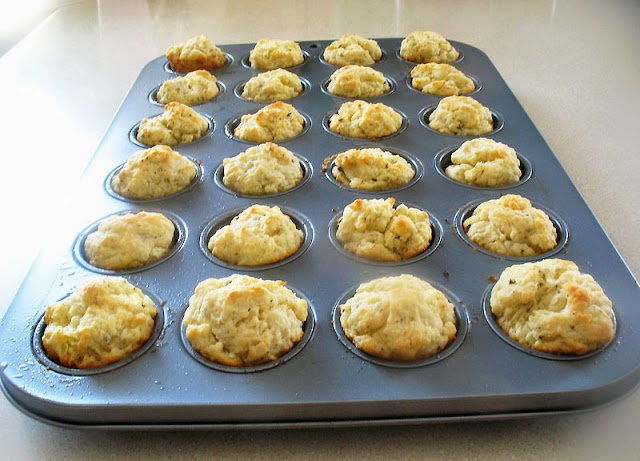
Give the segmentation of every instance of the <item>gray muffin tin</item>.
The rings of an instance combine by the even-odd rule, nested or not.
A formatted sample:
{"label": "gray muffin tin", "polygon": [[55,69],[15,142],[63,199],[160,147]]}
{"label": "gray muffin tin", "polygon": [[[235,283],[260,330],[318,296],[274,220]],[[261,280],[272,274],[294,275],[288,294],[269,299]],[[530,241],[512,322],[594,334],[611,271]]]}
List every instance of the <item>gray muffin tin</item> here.
{"label": "gray muffin tin", "polygon": [[[391,106],[406,116],[403,132],[376,141],[345,138],[326,131],[326,120],[346,99],[328,95],[321,86],[336,69],[318,58],[330,41],[302,42],[306,63],[291,69],[305,80],[305,93],[289,102],[308,118],[305,133],[281,144],[300,156],[309,179],[290,192],[266,197],[239,196],[221,187],[220,163],[250,146],[229,136],[230,127],[240,116],[266,106],[239,98],[235,89],[257,73],[245,64],[252,44],[222,46],[231,63],[215,72],[222,90],[215,99],[194,108],[210,118],[213,129],[202,139],[175,149],[200,163],[201,174],[188,191],[160,201],[126,201],[110,191],[107,178],[139,148],[129,137],[141,119],[161,112],[152,95],[162,82],[173,77],[163,56],[144,67],[109,127],[72,200],[75,211],[58,223],[65,231],[42,250],[0,325],[0,361],[2,390],[17,407],[33,417],[57,425],[90,428],[225,428],[362,425],[509,418],[580,411],[611,401],[632,389],[640,379],[638,284],[535,127],[484,52],[462,43],[451,42],[463,55],[454,65],[473,78],[480,88],[472,96],[491,109],[500,128],[487,137],[512,145],[523,161],[523,181],[509,188],[483,189],[457,184],[441,174],[451,152],[469,138],[444,135],[426,128],[423,118],[442,99],[411,90],[409,74],[414,65],[399,58],[400,39],[379,39],[385,57],[374,66],[392,82],[393,92],[372,100]],[[508,193],[519,193],[550,212],[564,240],[553,256],[573,260],[585,272],[592,274],[613,302],[618,327],[612,344],[584,358],[539,355],[513,344],[496,328],[485,300],[497,275],[512,264],[541,258],[504,258],[478,249],[459,232],[460,216],[476,203]],[[40,341],[45,306],[68,295],[80,281],[101,272],[84,262],[79,243],[87,230],[103,217],[128,210],[160,210],[179,223],[178,250],[160,263],[123,276],[156,298],[161,314],[153,337],[138,354],[113,366],[87,372],[66,369],[44,358]],[[230,370],[208,364],[182,340],[181,319],[196,285],[208,277],[224,277],[239,272],[266,279],[281,279],[310,303],[304,341],[283,359],[263,367]],[[443,290],[455,306],[460,332],[455,342],[438,356],[416,364],[396,363],[372,358],[355,350],[340,330],[336,308],[363,281],[404,273],[416,275]],[[426,255],[396,264],[374,263],[343,253],[332,242],[330,226],[343,208],[357,198],[391,197],[401,203],[429,210],[437,239]],[[203,236],[224,219],[255,203],[277,205],[292,212],[307,236],[304,251],[281,264],[249,270],[218,263],[202,249]],[[420,173],[416,183],[389,193],[356,192],[332,182],[322,168],[324,159],[350,147],[380,146],[408,157]]]}

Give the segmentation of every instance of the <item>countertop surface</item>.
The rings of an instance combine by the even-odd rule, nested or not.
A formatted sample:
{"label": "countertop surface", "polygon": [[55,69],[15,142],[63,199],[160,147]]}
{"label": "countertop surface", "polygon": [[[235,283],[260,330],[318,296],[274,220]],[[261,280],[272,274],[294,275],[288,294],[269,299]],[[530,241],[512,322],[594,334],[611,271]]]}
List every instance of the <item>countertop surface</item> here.
{"label": "countertop surface", "polygon": [[[402,37],[414,30],[435,30],[449,39],[477,46],[489,56],[560,161],[636,277],[640,274],[639,216],[634,207],[640,197],[638,131],[640,107],[640,2],[552,1],[326,1],[272,2],[191,0],[187,2],[114,0],[108,1],[50,2],[57,8],[0,59],[0,80],[4,103],[0,118],[3,136],[3,177],[0,186],[4,224],[0,230],[5,249],[0,267],[0,315],[6,309],[41,246],[45,244],[66,206],[66,201],[132,82],[145,64],[164,53],[167,47],[203,32],[217,44],[251,43],[265,37],[298,40],[334,39],[349,31],[369,37]],[[9,459],[281,459],[470,459],[639,459],[640,441],[636,434],[640,416],[640,391],[635,391],[618,401],[587,413],[518,420],[430,425],[254,431],[150,432],[92,432],[57,428],[30,419],[0,396],[0,431],[3,435],[2,457]]]}

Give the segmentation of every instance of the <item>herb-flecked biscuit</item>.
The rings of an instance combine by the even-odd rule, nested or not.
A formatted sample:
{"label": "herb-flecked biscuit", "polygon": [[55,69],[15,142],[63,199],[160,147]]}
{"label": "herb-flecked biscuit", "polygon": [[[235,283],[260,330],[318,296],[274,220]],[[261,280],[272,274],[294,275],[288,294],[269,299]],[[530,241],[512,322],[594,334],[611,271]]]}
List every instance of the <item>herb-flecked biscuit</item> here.
{"label": "herb-flecked biscuit", "polygon": [[295,253],[300,247],[304,240],[304,233],[296,227],[293,221],[276,206],[253,205],[232,219],[231,223],[217,230],[208,243],[208,247],[214,256],[228,263],[243,266],[254,266],[270,264],[280,261]]}
{"label": "herb-flecked biscuit", "polygon": [[355,295],[340,306],[340,323],[345,334],[360,350],[383,359],[405,361],[415,361],[430,357],[441,351],[455,338],[457,333],[455,311],[453,306],[442,292],[436,289],[427,282],[412,275],[404,274],[399,276],[379,278],[360,285],[357,289]]}
{"label": "herb-flecked biscuit", "polygon": [[614,333],[612,304],[598,284],[591,275],[581,273],[577,265],[571,261],[556,259],[548,259],[539,262],[514,265],[505,269],[492,290],[490,301],[492,312],[499,326],[514,340],[527,347],[551,354],[584,354],[608,344],[613,338]]}
{"label": "herb-flecked biscuit", "polygon": [[159,213],[142,211],[137,213],[127,213],[123,215],[116,215],[106,218],[99,223],[97,230],[87,236],[84,243],[84,252],[87,259],[93,266],[108,270],[125,270],[138,268],[159,260],[168,254],[174,243],[175,226],[172,221]]}
{"label": "herb-flecked biscuit", "polygon": [[192,183],[196,173],[196,167],[192,161],[165,145],[160,145],[134,153],[119,172],[112,178],[111,185],[114,191],[123,196],[132,199],[153,199],[165,197],[179,192]]}
{"label": "herb-flecked biscuit", "polygon": [[349,65],[340,68],[333,73],[327,86],[327,91],[333,95],[352,98],[368,98],[382,95],[390,91],[390,85],[383,73],[372,68],[356,65]]}
{"label": "herb-flecked biscuit", "polygon": [[226,63],[226,56],[219,48],[215,46],[207,36],[203,35],[198,35],[182,43],[169,47],[165,55],[170,62],[171,68],[175,71],[185,73],[201,69],[210,70],[224,66]]}
{"label": "herb-flecked biscuit", "polygon": [[402,125],[402,116],[392,108],[381,103],[370,103],[359,100],[343,103],[338,112],[330,117],[329,124],[331,130],[344,136],[359,138],[365,138],[374,139],[390,135],[398,131]]}
{"label": "herb-flecked biscuit", "polygon": [[432,239],[432,232],[428,212],[415,208],[410,208],[403,204],[394,208],[395,199],[357,199],[345,208],[338,224],[336,235],[339,242],[343,244],[345,250],[367,259],[392,262],[408,259],[421,253],[427,249]]}
{"label": "herb-flecked biscuit", "polygon": [[161,144],[171,146],[185,144],[196,140],[203,136],[209,130],[209,123],[206,117],[202,116],[187,105],[175,102],[171,102],[164,106],[164,111],[161,115],[148,119],[143,119],[140,124],[136,137],[138,141],[147,146],[152,146]]}
{"label": "herb-flecked biscuit", "polygon": [[272,70],[278,68],[286,68],[298,65],[304,63],[304,56],[298,43],[288,40],[263,39],[258,41],[254,47],[250,52],[249,60],[252,68],[267,70]]}
{"label": "herb-flecked biscuit", "polygon": [[464,142],[456,151],[451,154],[451,164],[445,170],[446,175],[457,181],[481,187],[499,187],[516,183],[520,180],[522,173],[519,160],[514,149],[505,144],[486,138],[478,138]]}
{"label": "herb-flecked biscuit", "polygon": [[253,366],[273,361],[290,351],[305,335],[302,327],[308,316],[308,303],[283,285],[287,282],[264,280],[243,275],[234,274],[226,278],[205,280],[198,284],[191,298],[183,319],[187,339],[196,351],[211,361],[229,366]]}
{"label": "herb-flecked biscuit", "polygon": [[485,201],[478,206],[470,217],[464,220],[463,227],[469,238],[477,244],[488,250],[502,255],[522,257],[539,255],[548,252],[557,246],[557,233],[552,221],[545,212],[532,206],[530,201],[522,196],[510,194],[497,199]]}
{"label": "herb-flecked biscuit", "polygon": [[282,141],[298,135],[303,131],[305,122],[304,117],[291,105],[282,101],[278,101],[267,106],[252,114],[242,115],[240,123],[234,130],[234,135],[239,138],[247,141],[261,143]]}
{"label": "herb-flecked biscuit", "polygon": [[216,77],[206,70],[198,70],[187,73],[185,76],[179,76],[173,79],[165,81],[158,90],[156,98],[159,103],[166,104],[172,102],[176,102],[188,105],[195,105],[203,103],[212,99],[219,93]]}
{"label": "herb-flecked biscuit", "polygon": [[137,350],[149,339],[154,327],[154,319],[157,314],[157,309],[152,300],[139,289],[121,277],[94,277],[77,286],[73,293],[64,299],[48,306],[44,318],[46,325],[42,339],[42,344],[47,355],[52,360],[68,368],[89,369],[108,365],[128,357]]}
{"label": "herb-flecked biscuit", "polygon": [[331,172],[335,179],[341,183],[352,188],[373,191],[380,191],[398,188],[410,182],[416,174],[413,168],[402,156],[385,151],[379,148],[366,148],[362,149],[350,149],[337,155],[334,160],[334,165]]}
{"label": "herb-flecked biscuit", "polygon": [[475,90],[475,83],[462,72],[450,64],[440,63],[423,63],[414,67],[411,72],[412,84],[413,88],[425,93],[441,96],[447,96],[464,94],[469,93]]}
{"label": "herb-flecked biscuit", "polygon": [[303,171],[299,159],[289,150],[276,144],[268,142],[250,148],[231,158],[223,158],[223,166],[224,170],[223,183],[232,190],[246,195],[257,195],[274,194],[288,190],[296,186],[303,178]]}
{"label": "herb-flecked biscuit", "polygon": [[419,63],[426,63],[430,62],[443,63],[448,63],[456,60],[459,56],[459,52],[442,36],[436,32],[428,31],[416,31],[411,33],[401,42],[400,55],[403,59]]}
{"label": "herb-flecked biscuit", "polygon": [[382,56],[382,51],[375,40],[367,39],[357,34],[344,34],[340,39],[333,42],[324,50],[323,59],[329,63],[337,66],[356,65],[360,65],[364,66],[371,65],[380,60]]}
{"label": "herb-flecked biscuit", "polygon": [[447,134],[451,134],[459,136],[473,136],[485,134],[490,132],[494,129],[492,115],[490,110],[471,97],[463,96],[449,96],[442,99],[436,108],[429,116],[429,126],[435,130]]}
{"label": "herb-flecked biscuit", "polygon": [[282,69],[276,69],[259,74],[253,77],[244,85],[242,97],[254,101],[267,102],[288,100],[298,96],[303,92],[303,86],[301,80],[297,75],[289,71]]}

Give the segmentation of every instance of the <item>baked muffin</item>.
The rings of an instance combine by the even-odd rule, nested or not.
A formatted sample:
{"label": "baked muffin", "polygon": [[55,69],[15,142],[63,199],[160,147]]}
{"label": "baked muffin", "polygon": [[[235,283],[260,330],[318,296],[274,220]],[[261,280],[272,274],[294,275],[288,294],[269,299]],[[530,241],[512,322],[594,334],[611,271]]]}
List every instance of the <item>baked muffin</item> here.
{"label": "baked muffin", "polygon": [[457,332],[455,310],[444,294],[425,281],[411,275],[404,274],[399,276],[379,278],[360,285],[357,289],[355,295],[340,306],[340,323],[345,334],[357,348],[368,354],[389,360],[408,361],[415,361],[428,358],[443,350],[455,337]]}
{"label": "baked muffin", "polygon": [[282,260],[294,254],[300,247],[304,240],[304,233],[297,228],[289,216],[285,214],[276,206],[253,205],[232,219],[231,223],[217,230],[208,243],[208,248],[214,256],[228,263],[241,266],[255,266],[271,264]]}
{"label": "baked muffin", "polygon": [[428,31],[416,31],[411,33],[401,42],[400,55],[403,59],[419,63],[426,63],[430,62],[443,63],[448,63],[456,60],[459,56],[459,52],[442,36],[436,32]]}
{"label": "baked muffin", "polygon": [[411,74],[413,88],[425,93],[441,96],[447,96],[464,94],[469,93],[475,90],[475,83],[462,72],[450,64],[440,63],[426,63],[419,64],[412,69]]}
{"label": "baked muffin", "polygon": [[402,125],[402,116],[397,112],[391,108],[381,103],[370,103],[359,100],[347,102],[342,104],[337,114],[331,116],[329,122],[330,129],[334,132],[349,137],[374,139],[390,135],[398,131]]}
{"label": "baked muffin", "polygon": [[239,124],[234,130],[234,134],[237,138],[256,143],[273,142],[282,141],[297,136],[303,131],[305,122],[304,118],[291,104],[279,101],[262,108],[257,113],[243,115]]}
{"label": "baked muffin", "polygon": [[394,262],[409,259],[423,252],[428,248],[432,238],[432,232],[428,212],[414,208],[410,208],[403,204],[394,208],[395,199],[357,199],[345,208],[338,224],[336,235],[337,239],[347,251],[363,258],[379,261]]}
{"label": "baked muffin", "polygon": [[357,34],[344,34],[340,39],[333,42],[326,48],[323,54],[323,59],[327,62],[336,66],[357,65],[365,66],[373,64],[381,59],[382,55],[382,51],[375,40],[367,39]]}
{"label": "baked muffin", "polygon": [[183,43],[169,47],[166,53],[166,56],[170,63],[171,68],[175,71],[185,73],[201,69],[210,70],[224,66],[226,63],[226,56],[218,47],[214,46],[210,39],[204,35],[200,35],[190,39]]}
{"label": "baked muffin", "polygon": [[299,77],[293,73],[283,69],[276,69],[259,74],[251,78],[244,86],[242,97],[249,100],[263,102],[281,101],[291,99],[300,95],[303,90],[303,86]]}
{"label": "baked muffin", "polygon": [[298,43],[287,40],[262,39],[258,41],[254,47],[250,52],[249,60],[252,68],[264,70],[270,70],[278,68],[286,68],[298,65],[304,63],[304,56]]}
{"label": "baked muffin", "polygon": [[105,366],[126,358],[141,347],[150,337],[154,328],[154,320],[157,314],[157,309],[152,300],[122,277],[94,277],[82,283],[66,298],[47,307],[44,319],[46,324],[42,340],[42,344],[46,354],[50,359],[66,367],[80,369],[90,369]]}
{"label": "baked muffin", "polygon": [[524,257],[537,256],[552,250],[557,244],[557,232],[549,216],[543,211],[533,207],[528,199],[518,195],[508,194],[498,199],[485,201],[478,206],[470,217],[464,220],[463,227],[469,238],[475,243],[492,252],[507,256]]}
{"label": "baked muffin", "polygon": [[352,188],[370,191],[381,191],[398,188],[405,185],[411,181],[415,175],[414,167],[401,156],[378,148],[365,148],[363,149],[350,149],[337,155],[334,160],[334,164],[331,173],[338,182]]}
{"label": "baked muffin", "polygon": [[94,266],[108,270],[126,270],[139,268],[154,262],[166,256],[174,245],[174,239],[175,227],[172,221],[159,213],[142,211],[137,213],[128,213],[109,217],[100,222],[97,229],[86,237],[84,244],[84,252],[88,262]]}
{"label": "baked muffin", "polygon": [[303,178],[303,171],[299,160],[292,152],[285,148],[269,142],[252,147],[231,158],[224,158],[223,163],[224,170],[223,183],[229,188],[242,194],[251,195],[262,195],[279,193],[295,187]]}
{"label": "baked muffin", "polygon": [[505,269],[491,292],[491,310],[500,328],[514,340],[527,347],[540,351],[553,354],[584,354],[608,344],[613,339],[614,333],[612,304],[596,281],[590,275],[581,273],[577,265],[571,261],[556,259],[548,259],[539,262],[514,265]]}
{"label": "baked muffin", "polygon": [[429,115],[429,126],[433,129],[442,133],[460,136],[473,136],[485,134],[493,131],[493,120],[491,111],[473,98],[464,96],[449,96],[442,99],[435,110]]}
{"label": "baked muffin", "polygon": [[197,285],[183,319],[187,339],[197,352],[213,362],[229,366],[254,366],[273,361],[290,351],[305,335],[302,327],[308,316],[307,302],[284,286],[286,282],[264,280],[238,274],[234,274],[226,278],[205,280]]}
{"label": "baked muffin", "polygon": [[357,65],[348,65],[337,70],[333,73],[328,84],[327,91],[332,94],[337,96],[355,98],[368,98],[382,95],[390,91],[390,85],[383,73],[371,68]]}
{"label": "baked muffin", "polygon": [[218,95],[219,91],[216,77],[212,75],[206,70],[198,70],[187,73],[185,76],[179,76],[175,78],[164,82],[157,92],[156,98],[159,103],[166,104],[172,102],[176,102],[191,106],[206,102]]}
{"label": "baked muffin", "polygon": [[165,145],[160,145],[134,153],[118,173],[112,178],[111,185],[114,191],[120,195],[130,199],[155,199],[169,196],[179,192],[191,184],[196,175],[196,167],[192,161]]}
{"label": "baked muffin", "polygon": [[522,174],[519,160],[514,149],[505,144],[486,138],[477,138],[463,143],[456,151],[451,154],[451,164],[445,170],[446,175],[455,180],[464,183],[481,187],[499,187],[517,183],[520,179]]}
{"label": "baked muffin", "polygon": [[187,105],[175,102],[171,102],[164,106],[164,111],[161,115],[148,119],[143,119],[140,124],[136,137],[138,141],[147,146],[152,146],[161,144],[171,146],[184,144],[195,141],[208,132],[209,128],[209,123],[206,117],[199,114]]}

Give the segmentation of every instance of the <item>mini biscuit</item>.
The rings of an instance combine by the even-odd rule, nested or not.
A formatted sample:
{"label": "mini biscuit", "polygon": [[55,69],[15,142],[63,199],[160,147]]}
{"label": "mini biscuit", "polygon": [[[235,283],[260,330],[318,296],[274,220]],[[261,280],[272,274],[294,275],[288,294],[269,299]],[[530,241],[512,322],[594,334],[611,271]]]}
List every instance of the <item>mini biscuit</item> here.
{"label": "mini biscuit", "polygon": [[274,69],[260,74],[250,79],[244,86],[242,97],[254,101],[267,102],[288,100],[298,96],[303,92],[303,86],[301,80],[296,74],[283,69]]}
{"label": "mini biscuit", "polygon": [[350,149],[337,155],[334,161],[334,166],[331,171],[336,180],[345,185],[353,188],[371,191],[380,191],[398,188],[410,182],[415,175],[414,168],[402,156],[385,151],[379,148],[367,148],[363,149]]}
{"label": "mini biscuit", "polygon": [[224,170],[223,183],[232,190],[247,195],[257,195],[274,194],[288,190],[296,186],[303,178],[303,171],[299,160],[292,152],[285,148],[269,142],[250,148],[234,157],[223,159]]}
{"label": "mini biscuit", "polygon": [[456,60],[459,56],[459,52],[442,36],[436,32],[428,31],[416,31],[411,33],[401,42],[400,55],[403,59],[419,63],[426,63],[430,62],[443,63],[448,63]]}
{"label": "mini biscuit", "polygon": [[538,262],[514,265],[505,269],[492,290],[490,300],[492,312],[500,328],[514,340],[523,345],[544,352],[554,354],[583,354],[602,347],[610,342],[614,335],[612,303],[592,276],[580,272],[576,264],[570,261],[555,259],[549,259]]}
{"label": "mini biscuit", "polygon": [[303,131],[305,122],[304,118],[291,104],[279,101],[262,108],[257,113],[243,115],[239,124],[234,131],[234,135],[239,138],[247,141],[261,143],[282,141],[298,135]]}
{"label": "mini biscuit", "polygon": [[475,90],[475,83],[463,73],[452,65],[441,63],[426,63],[418,64],[411,72],[412,84],[413,88],[425,93],[441,96],[447,96],[464,94],[469,93]]}
{"label": "mini biscuit", "polygon": [[429,126],[433,129],[442,133],[460,136],[473,136],[485,134],[493,131],[493,120],[491,111],[473,98],[464,96],[449,96],[442,99],[435,110],[429,115]]}
{"label": "mini biscuit", "polygon": [[168,254],[174,243],[175,226],[171,220],[159,213],[142,211],[134,214],[130,213],[108,217],[99,223],[97,230],[89,234],[85,239],[84,248],[85,256],[91,265],[108,270],[125,270],[139,268],[161,259]]}
{"label": "mini biscuit", "polygon": [[520,179],[522,174],[519,160],[514,149],[505,144],[486,138],[477,138],[463,143],[456,151],[451,154],[451,164],[445,169],[445,173],[456,181],[481,187],[499,187],[517,183]]}
{"label": "mini biscuit", "polygon": [[329,63],[337,66],[358,65],[364,66],[371,65],[380,60],[382,56],[382,51],[375,40],[367,39],[357,34],[344,34],[340,39],[333,42],[326,48],[323,54],[323,59]]}
{"label": "mini biscuit", "polygon": [[330,129],[336,133],[349,137],[374,139],[390,135],[398,131],[402,125],[402,116],[392,108],[380,103],[370,103],[359,100],[347,102],[342,104],[337,114],[332,115],[329,121]]}
{"label": "mini biscuit", "polygon": [[345,334],[357,348],[369,354],[388,360],[415,361],[430,357],[441,351],[455,338],[457,333],[455,311],[453,306],[442,292],[436,289],[428,283],[412,275],[404,274],[399,276],[379,278],[360,285],[354,296],[339,306],[340,310],[340,323]]}
{"label": "mini biscuit", "polygon": [[206,117],[199,114],[187,105],[175,102],[172,102],[165,105],[163,114],[149,119],[143,119],[140,124],[136,137],[138,141],[147,146],[152,146],[161,144],[170,146],[188,143],[197,140],[209,131],[209,123]]}
{"label": "mini biscuit", "polygon": [[403,204],[394,208],[395,198],[385,199],[357,199],[345,208],[337,228],[336,237],[346,250],[366,259],[391,262],[405,260],[424,252],[428,247],[432,238],[432,232],[428,212],[414,208],[410,208]]}
{"label": "mini biscuit", "polygon": [[383,73],[369,67],[354,65],[348,65],[337,70],[331,75],[327,90],[328,92],[337,96],[355,98],[368,98],[382,95],[390,91],[390,85]]}
{"label": "mini biscuit", "polygon": [[485,201],[476,208],[471,217],[464,220],[463,227],[469,238],[475,243],[492,252],[508,256],[524,257],[540,255],[549,251],[557,246],[557,232],[549,216],[543,211],[533,207],[528,199],[518,195],[505,195],[498,199]]}
{"label": "mini biscuit", "polygon": [[231,223],[217,230],[208,243],[208,247],[214,256],[228,263],[243,266],[254,266],[270,264],[283,260],[296,252],[304,242],[304,233],[296,227],[291,218],[282,212],[278,206],[271,207],[260,205],[253,205],[232,219]]}
{"label": "mini biscuit", "polygon": [[204,35],[200,35],[190,39],[183,43],[169,47],[166,53],[166,57],[170,62],[171,68],[175,71],[185,73],[201,69],[209,70],[221,67],[226,64],[226,56],[218,47],[214,46],[210,39]]}
{"label": "mini biscuit", "polygon": [[112,179],[111,186],[115,192],[127,198],[134,199],[153,199],[165,197],[178,193],[191,184],[196,175],[196,167],[192,161],[173,150],[168,146],[159,145],[151,148],[134,153],[119,172]]}
{"label": "mini biscuit", "polygon": [[308,303],[283,285],[287,282],[262,280],[244,275],[234,274],[229,277],[220,279],[208,279],[198,284],[191,298],[183,320],[187,339],[195,350],[209,360],[229,366],[253,366],[273,361],[290,351],[304,336],[303,325],[308,315]]}
{"label": "mini biscuit", "polygon": [[157,309],[152,300],[139,289],[121,277],[94,277],[81,284],[66,298],[47,307],[44,319],[46,324],[42,340],[42,344],[46,354],[51,360],[69,368],[88,369],[109,365],[128,357],[142,346],[150,337],[154,327],[154,319],[157,314]]}
{"label": "mini biscuit", "polygon": [[166,104],[172,102],[176,102],[188,105],[197,105],[208,101],[214,98],[219,92],[216,77],[211,74],[206,70],[197,70],[188,73],[184,76],[179,76],[175,78],[164,82],[158,90],[156,98],[159,103]]}
{"label": "mini biscuit", "polygon": [[287,40],[261,39],[250,52],[249,60],[252,68],[267,70],[292,67],[304,63],[304,56],[298,43]]}

